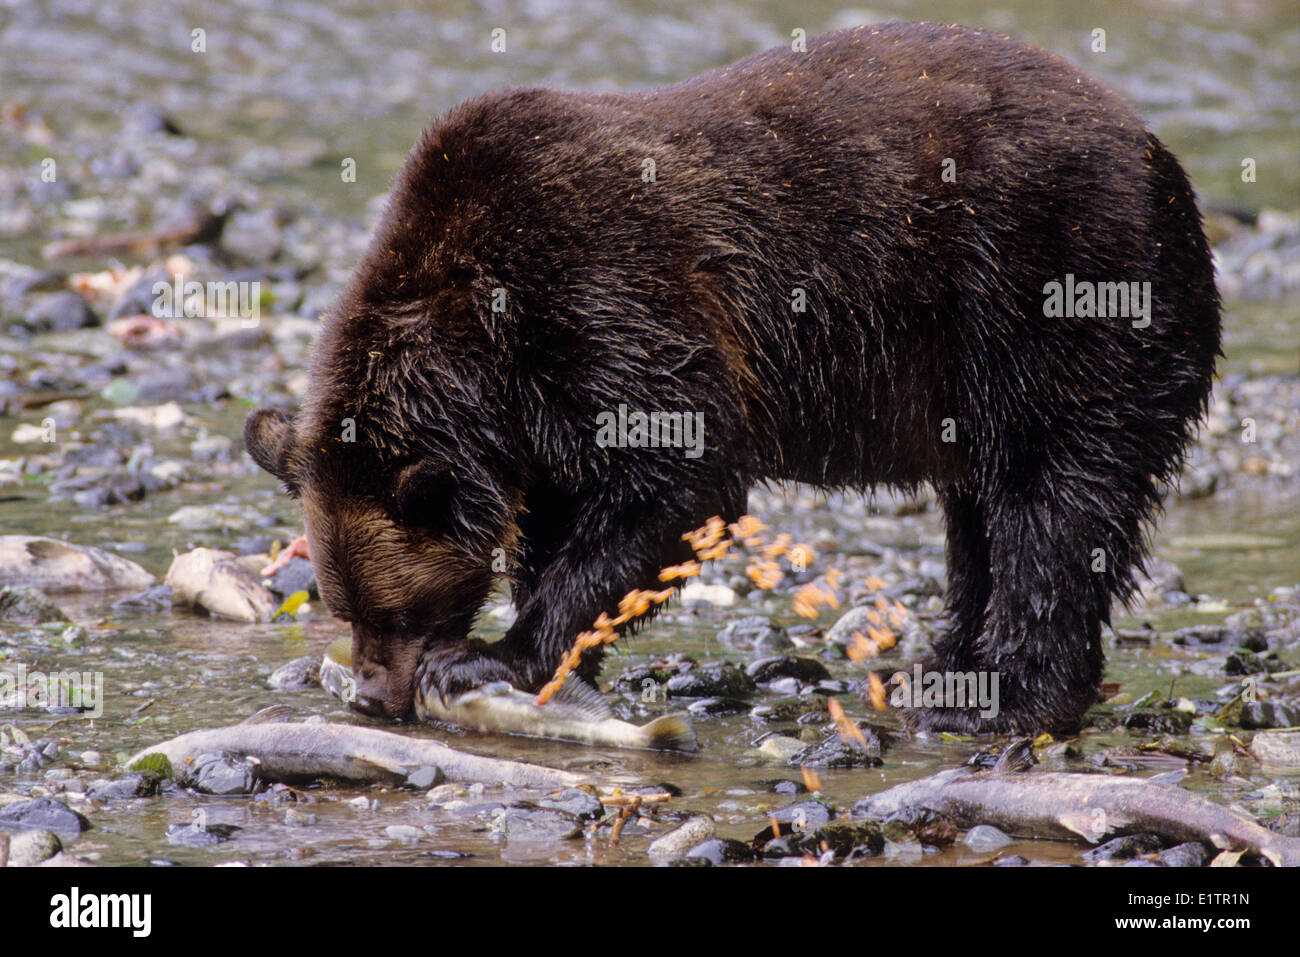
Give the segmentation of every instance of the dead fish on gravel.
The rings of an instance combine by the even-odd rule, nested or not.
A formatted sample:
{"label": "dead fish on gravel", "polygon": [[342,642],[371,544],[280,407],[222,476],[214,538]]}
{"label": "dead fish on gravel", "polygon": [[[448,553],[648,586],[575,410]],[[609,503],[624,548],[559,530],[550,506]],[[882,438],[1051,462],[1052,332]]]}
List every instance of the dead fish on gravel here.
{"label": "dead fish on gravel", "polygon": [[1069,772],[980,772],[961,768],[944,771],[864,798],[854,805],[853,817],[884,818],[905,808],[919,807],[941,814],[962,829],[988,823],[1014,836],[1066,840],[1082,838],[1091,844],[1126,834],[1154,833],[1179,842],[1197,841],[1228,852],[1250,851],[1278,866],[1300,866],[1300,840],[1278,834],[1233,811],[1186,790],[1129,777]]}
{"label": "dead fish on gravel", "polygon": [[226,727],[189,732],[140,751],[125,763],[129,770],[146,759],[146,766],[156,769],[163,763],[156,756],[165,756],[173,778],[182,782],[199,756],[214,754],[256,761],[258,777],[270,781],[290,783],[328,777],[359,783],[398,784],[422,768],[439,767],[449,780],[521,787],[573,787],[589,783],[583,776],[544,766],[467,754],[433,739],[408,736],[374,728],[326,723],[292,723],[281,720],[285,709],[279,706],[259,712],[243,723]]}
{"label": "dead fish on gravel", "polygon": [[166,584],[172,588],[173,604],[200,607],[215,615],[253,622],[269,622],[275,614],[276,604],[269,591],[263,587],[253,572],[232,553],[208,548],[199,548],[175,557],[166,577]]}
{"label": "dead fish on gravel", "polygon": [[[698,751],[698,739],[689,718],[683,713],[667,714],[641,726],[616,718],[599,691],[572,675],[546,705],[537,705],[535,697],[504,682],[494,682],[444,701],[435,691],[417,696],[414,709],[421,720],[443,721],[474,730],[579,742],[597,746],[658,750]],[[326,689],[352,687],[350,639],[340,638],[327,648],[321,670],[321,683]]]}

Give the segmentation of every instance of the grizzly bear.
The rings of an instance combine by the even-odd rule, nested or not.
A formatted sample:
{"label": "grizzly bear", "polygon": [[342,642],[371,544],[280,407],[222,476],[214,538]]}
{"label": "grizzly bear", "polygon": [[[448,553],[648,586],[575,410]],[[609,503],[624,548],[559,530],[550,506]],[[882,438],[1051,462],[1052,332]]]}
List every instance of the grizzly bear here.
{"label": "grizzly bear", "polygon": [[[633,587],[658,587],[658,569],[690,557],[681,535],[715,514],[734,521],[757,481],[797,481],[824,488],[935,487],[947,520],[948,625],[926,666],[942,672],[996,672],[1000,683],[995,718],[955,701],[906,712],[914,728],[1023,733],[1073,727],[1098,695],[1110,602],[1130,595],[1152,521],[1206,405],[1220,344],[1218,292],[1192,189],[1177,161],[1124,102],[1061,59],[987,30],[891,22],[809,38],[805,50],[775,48],[670,87],[620,95],[517,88],[470,99],[426,131],[405,162],[368,252],[318,335],[303,410],[257,409],[244,425],[249,454],[299,498],[321,593],[330,611],[352,625],[358,710],[397,719],[410,711],[416,691],[449,693],[501,678],[529,690],[544,684],[577,634]],[[610,415],[677,413],[700,428],[693,450],[610,440]],[[496,578],[508,578],[518,617],[500,642],[466,637]],[[580,672],[592,678],[601,662],[590,653]]]}

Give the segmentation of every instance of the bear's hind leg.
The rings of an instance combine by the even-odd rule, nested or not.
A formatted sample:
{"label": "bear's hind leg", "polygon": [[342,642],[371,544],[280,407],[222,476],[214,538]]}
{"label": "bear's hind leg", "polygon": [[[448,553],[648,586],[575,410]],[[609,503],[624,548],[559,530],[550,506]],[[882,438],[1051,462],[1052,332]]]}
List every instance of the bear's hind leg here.
{"label": "bear's hind leg", "polygon": [[[1125,597],[1131,587],[1133,566],[1143,558],[1143,525],[1157,503],[1153,476],[1142,475],[1139,467],[1120,468],[1115,459],[1090,463],[1057,448],[1055,457],[1045,449],[1036,469],[1010,469],[1006,473],[1020,478],[988,485],[981,508],[988,551],[990,586],[983,625],[971,656],[954,654],[954,647],[941,645],[940,665],[975,671],[976,686],[990,691],[989,700],[974,705],[944,700],[943,705],[910,709],[906,717],[915,728],[961,732],[1030,733],[1075,728],[1098,694],[1104,666],[1100,626],[1108,621],[1111,596]],[[960,622],[969,571],[951,567],[953,610]],[[961,559],[950,548],[950,561]]]}

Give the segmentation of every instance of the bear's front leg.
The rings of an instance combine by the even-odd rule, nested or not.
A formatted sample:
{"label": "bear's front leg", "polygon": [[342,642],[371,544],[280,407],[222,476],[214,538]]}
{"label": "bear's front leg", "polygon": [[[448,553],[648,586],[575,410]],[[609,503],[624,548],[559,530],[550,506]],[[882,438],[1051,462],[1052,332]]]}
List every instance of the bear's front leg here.
{"label": "bear's front leg", "polygon": [[[746,492],[738,476],[727,482],[714,476],[677,483],[653,499],[618,503],[611,493],[593,494],[562,539],[539,551],[549,555],[513,625],[495,650],[519,672],[522,689],[537,690],[548,681],[581,632],[590,630],[601,612],[616,616],[620,600],[632,589],[662,590],[668,586],[657,577],[662,568],[692,559],[694,553],[681,535],[704,525],[714,515],[732,523],[741,515]],[[576,674],[591,681],[597,677],[604,650],[596,647],[585,654]],[[685,490],[695,488],[712,490],[707,496],[689,496]],[[628,627],[635,628],[649,619],[647,615]]]}

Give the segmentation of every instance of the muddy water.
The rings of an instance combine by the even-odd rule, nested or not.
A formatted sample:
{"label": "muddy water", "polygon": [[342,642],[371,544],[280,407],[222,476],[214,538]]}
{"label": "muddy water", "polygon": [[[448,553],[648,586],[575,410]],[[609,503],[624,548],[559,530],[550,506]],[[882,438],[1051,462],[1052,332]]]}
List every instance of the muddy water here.
{"label": "muddy water", "polygon": [[[1009,32],[1064,54],[1130,99],[1186,164],[1201,194],[1215,204],[1295,209],[1300,188],[1294,121],[1300,30],[1288,2],[1039,4],[879,3],[857,12],[819,1],[802,5],[795,21],[782,4],[553,2],[408,4],[381,0],[332,4],[180,0],[161,8],[143,0],[50,0],[0,7],[0,98],[40,111],[52,126],[100,131],[105,154],[124,135],[120,115],[133,102],[160,106],[206,149],[225,157],[231,174],[292,205],[320,207],[358,227],[369,199],[384,191],[419,129],[445,108],[474,93],[509,84],[625,88],[676,80],[778,42],[799,26],[809,32],[889,17],[950,19]],[[100,670],[105,680],[105,714],[96,721],[31,713],[0,715],[34,736],[60,737],[73,774],[84,780],[110,773],[113,761],[151,742],[196,728],[232,723],[269,704],[289,703],[298,715],[360,722],[320,689],[276,694],[264,684],[267,673],[290,658],[319,651],[345,627],[324,617],[296,624],[241,625],[180,613],[125,620],[110,618],[107,598],[62,602],[91,635],[80,648],[28,637],[0,653],[44,670]],[[459,863],[643,863],[650,834],[630,826],[617,849],[590,840],[538,847],[503,844],[477,821],[439,816],[409,792],[364,791],[378,806],[360,811],[347,802],[362,791],[340,788],[313,792],[315,824],[287,824],[285,805],[190,796],[109,804],[92,814],[96,828],[73,845],[76,853],[110,864],[162,859],[183,862],[432,862],[438,852],[462,852]],[[116,548],[161,576],[174,550],[227,544],[240,534],[296,534],[294,511],[270,480],[249,470],[149,496],[144,502],[85,512],[33,492],[0,504],[0,529]],[[1213,621],[1295,581],[1300,561],[1300,505],[1294,481],[1173,505],[1156,539],[1156,553],[1182,567],[1190,590],[1222,602],[1144,618],[1162,630]],[[744,715],[698,721],[704,751],[697,757],[648,754],[412,727],[486,753],[675,784],[684,792],[672,807],[712,814],[721,834],[747,840],[764,826],[766,809],[789,801],[769,789],[772,778],[798,779],[798,770],[761,763],[750,752],[764,730]],[[777,528],[806,532],[832,564],[853,553],[860,539],[941,560],[942,527],[936,515],[875,517],[801,493],[765,495],[755,497],[754,510]],[[1255,374],[1295,372],[1298,323],[1293,303],[1228,302],[1227,369]],[[1207,697],[1227,679],[1196,666],[1206,655],[1165,644],[1110,650],[1109,674],[1134,699],[1149,691]],[[673,612],[612,658],[604,677],[663,653],[725,658],[713,635],[727,620],[756,610],[795,624],[786,599],[767,607]],[[888,751],[879,770],[820,771],[826,797],[843,805],[887,785],[960,763],[976,748],[970,741],[901,741]],[[185,531],[165,521],[179,506],[222,503],[240,504],[269,524],[202,532]],[[195,811],[242,828],[231,842],[200,850],[167,844],[168,825],[189,823]],[[218,408],[187,404],[186,411],[215,433],[237,438],[246,405],[232,401]],[[1188,785],[1250,806],[1252,791],[1272,779],[1260,774],[1227,786],[1194,769]],[[38,229],[0,233],[0,255],[35,264],[47,235]],[[1147,738],[1116,730],[1083,735],[1085,755]],[[0,163],[16,169],[38,162],[40,150],[3,138]],[[1039,843],[1006,849],[1036,859],[1076,860],[1077,848]],[[416,845],[395,844],[383,831],[390,823],[430,827]],[[958,863],[985,857],[954,849],[922,863]],[[342,185],[337,170],[346,157],[357,160],[358,182]],[[3,421],[0,459],[23,455]],[[490,30],[507,28],[507,54],[489,52]],[[1241,182],[1243,156],[1257,159],[1259,182]],[[105,755],[97,768],[78,768],[77,755],[89,749]],[[1089,51],[1094,27],[1106,29],[1106,53]],[[205,29],[206,53],[191,52],[194,28]],[[21,790],[33,782],[9,776],[0,787]],[[855,717],[866,713],[851,697],[844,702]],[[842,663],[835,677],[856,675]]]}

